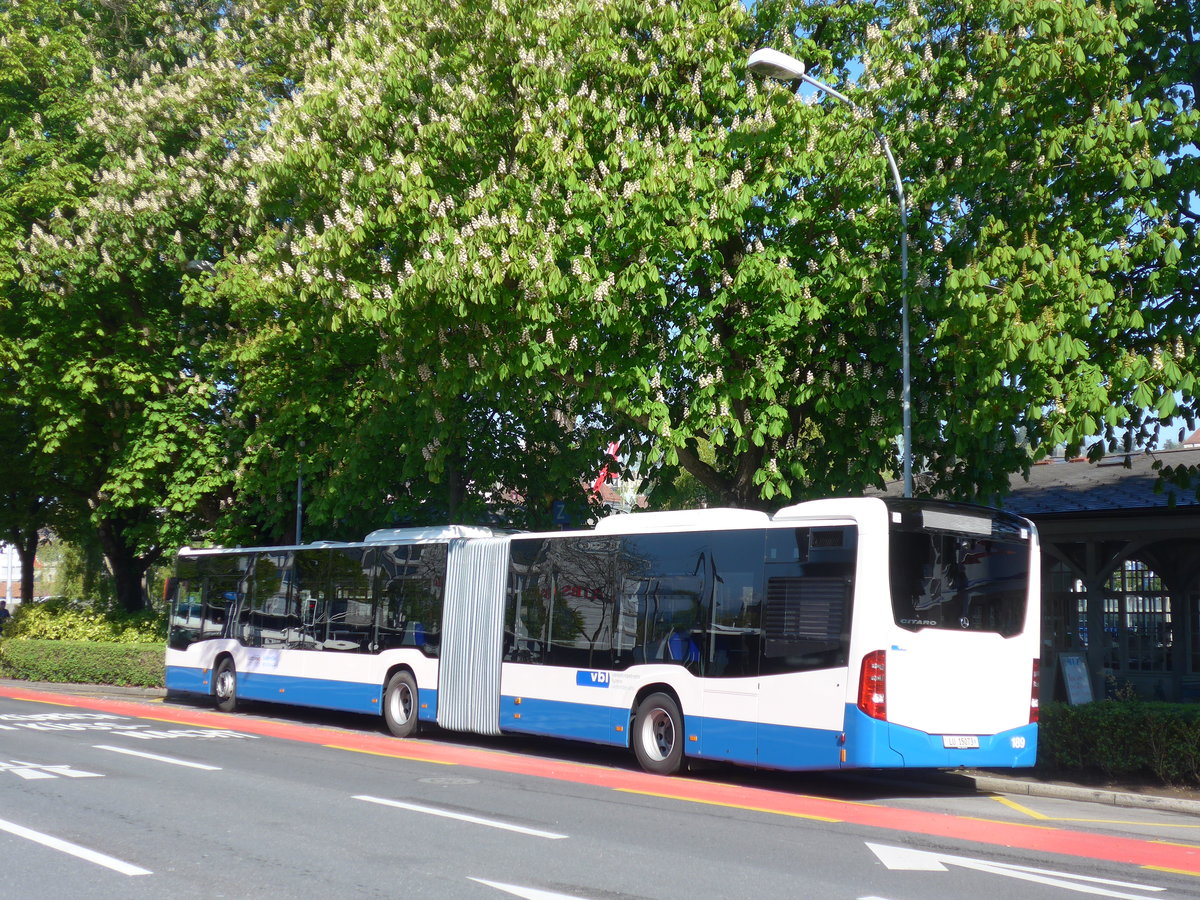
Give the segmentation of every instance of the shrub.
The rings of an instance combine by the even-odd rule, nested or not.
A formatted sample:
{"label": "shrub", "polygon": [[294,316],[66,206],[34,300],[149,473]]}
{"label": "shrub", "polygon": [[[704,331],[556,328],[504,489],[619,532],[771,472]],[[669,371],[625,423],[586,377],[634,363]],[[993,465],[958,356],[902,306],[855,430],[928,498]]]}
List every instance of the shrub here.
{"label": "shrub", "polygon": [[123,643],[151,643],[166,640],[166,622],[164,614],[152,611],[145,611],[133,614],[107,611],[60,599],[38,603],[22,603],[15,611],[4,628],[3,638],[89,641]]}
{"label": "shrub", "polygon": [[0,676],[36,681],[71,683],[84,683],[162,687],[164,683],[164,656],[162,643],[99,643],[94,641],[29,639],[6,638],[0,642]]}
{"label": "shrub", "polygon": [[1153,779],[1168,784],[1200,786],[1200,705],[1105,700],[1076,706],[1060,703],[1046,703],[1041,707],[1038,768],[1051,773],[1089,773],[1107,778],[1130,777]]}

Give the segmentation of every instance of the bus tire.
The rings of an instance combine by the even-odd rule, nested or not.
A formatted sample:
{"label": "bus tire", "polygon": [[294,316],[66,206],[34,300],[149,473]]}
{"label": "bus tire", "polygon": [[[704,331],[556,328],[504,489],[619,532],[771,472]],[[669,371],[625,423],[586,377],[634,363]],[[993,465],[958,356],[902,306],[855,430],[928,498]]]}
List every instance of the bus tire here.
{"label": "bus tire", "polygon": [[390,678],[385,689],[383,711],[385,722],[389,731],[395,736],[404,738],[412,736],[417,732],[419,724],[418,713],[418,689],[416,680],[410,671],[398,671]]}
{"label": "bus tire", "polygon": [[645,698],[638,706],[635,716],[633,734],[634,751],[640,765],[647,771],[658,774],[669,775],[677,773],[682,766],[684,734],[682,714],[676,701],[665,693],[654,693]]}
{"label": "bus tire", "polygon": [[233,660],[227,657],[220,661],[215,671],[213,679],[213,690],[216,701],[216,709],[225,712],[234,712],[237,706],[237,679],[236,670]]}

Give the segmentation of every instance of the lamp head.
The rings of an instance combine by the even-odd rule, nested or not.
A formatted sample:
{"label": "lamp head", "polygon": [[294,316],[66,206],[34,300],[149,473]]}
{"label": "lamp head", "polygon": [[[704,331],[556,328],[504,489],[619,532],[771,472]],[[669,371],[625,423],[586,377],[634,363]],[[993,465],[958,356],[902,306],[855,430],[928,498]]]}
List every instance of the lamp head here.
{"label": "lamp head", "polygon": [[752,53],[748,60],[748,68],[757,74],[787,81],[794,81],[803,79],[805,75],[805,66],[803,62],[789,55],[770,48],[760,48]]}

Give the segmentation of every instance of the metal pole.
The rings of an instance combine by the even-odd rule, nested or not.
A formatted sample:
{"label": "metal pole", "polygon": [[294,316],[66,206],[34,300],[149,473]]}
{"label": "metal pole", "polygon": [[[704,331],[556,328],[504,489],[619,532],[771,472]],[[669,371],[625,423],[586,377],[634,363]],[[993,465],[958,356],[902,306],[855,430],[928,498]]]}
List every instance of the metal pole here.
{"label": "metal pole", "polygon": [[[302,544],[302,503],[303,481],[303,458],[301,452],[298,456],[298,473],[296,487],[295,516],[295,541],[296,545]],[[300,446],[302,452],[305,443],[301,441]]]}
{"label": "metal pole", "polygon": [[[913,494],[913,466],[911,412],[910,327],[910,319],[907,286],[908,278],[908,250],[906,202],[900,172],[886,135],[880,129],[873,129],[881,143],[892,175],[899,208],[900,226],[902,326],[901,344],[902,352],[902,442],[903,496],[910,499]],[[861,108],[839,91],[813,78],[805,73],[799,79],[857,110]]]}
{"label": "metal pole", "polygon": [[908,277],[908,249],[906,204],[899,170],[886,136],[881,132],[877,131],[892,173],[900,211],[900,219],[902,326],[902,430],[903,497],[911,498],[913,494],[913,469],[911,404],[910,331],[910,317],[907,287]]}

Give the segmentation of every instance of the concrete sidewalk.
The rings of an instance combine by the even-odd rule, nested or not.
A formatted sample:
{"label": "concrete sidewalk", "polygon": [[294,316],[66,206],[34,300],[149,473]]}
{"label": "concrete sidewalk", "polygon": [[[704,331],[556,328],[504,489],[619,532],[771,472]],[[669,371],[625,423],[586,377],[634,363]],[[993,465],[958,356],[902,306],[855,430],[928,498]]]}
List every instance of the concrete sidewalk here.
{"label": "concrete sidewalk", "polygon": [[[891,770],[875,772],[841,772],[843,776],[860,778],[876,783],[907,787],[918,785],[946,793],[996,793],[1092,802],[1118,807],[1148,809],[1200,816],[1200,791],[1183,790],[1172,792],[1164,788],[1161,793],[1151,793],[1132,787],[1123,789],[1119,786],[1101,789],[1085,785],[1043,780],[1026,770],[1014,770],[1012,774],[969,770],[942,771],[914,770]],[[0,684],[18,688],[128,700],[160,700],[166,697],[165,689],[124,686],[33,682],[0,678]]]}
{"label": "concrete sidewalk", "polygon": [[1103,788],[1057,780],[1040,779],[1030,770],[1013,770],[1011,774],[968,770],[940,771],[901,770],[893,773],[879,773],[877,777],[898,785],[920,783],[933,789],[950,793],[993,793],[1092,802],[1118,807],[1156,810],[1200,816],[1200,792],[1183,789],[1176,791],[1161,787],[1161,793],[1153,793],[1139,787],[1115,785]]}

